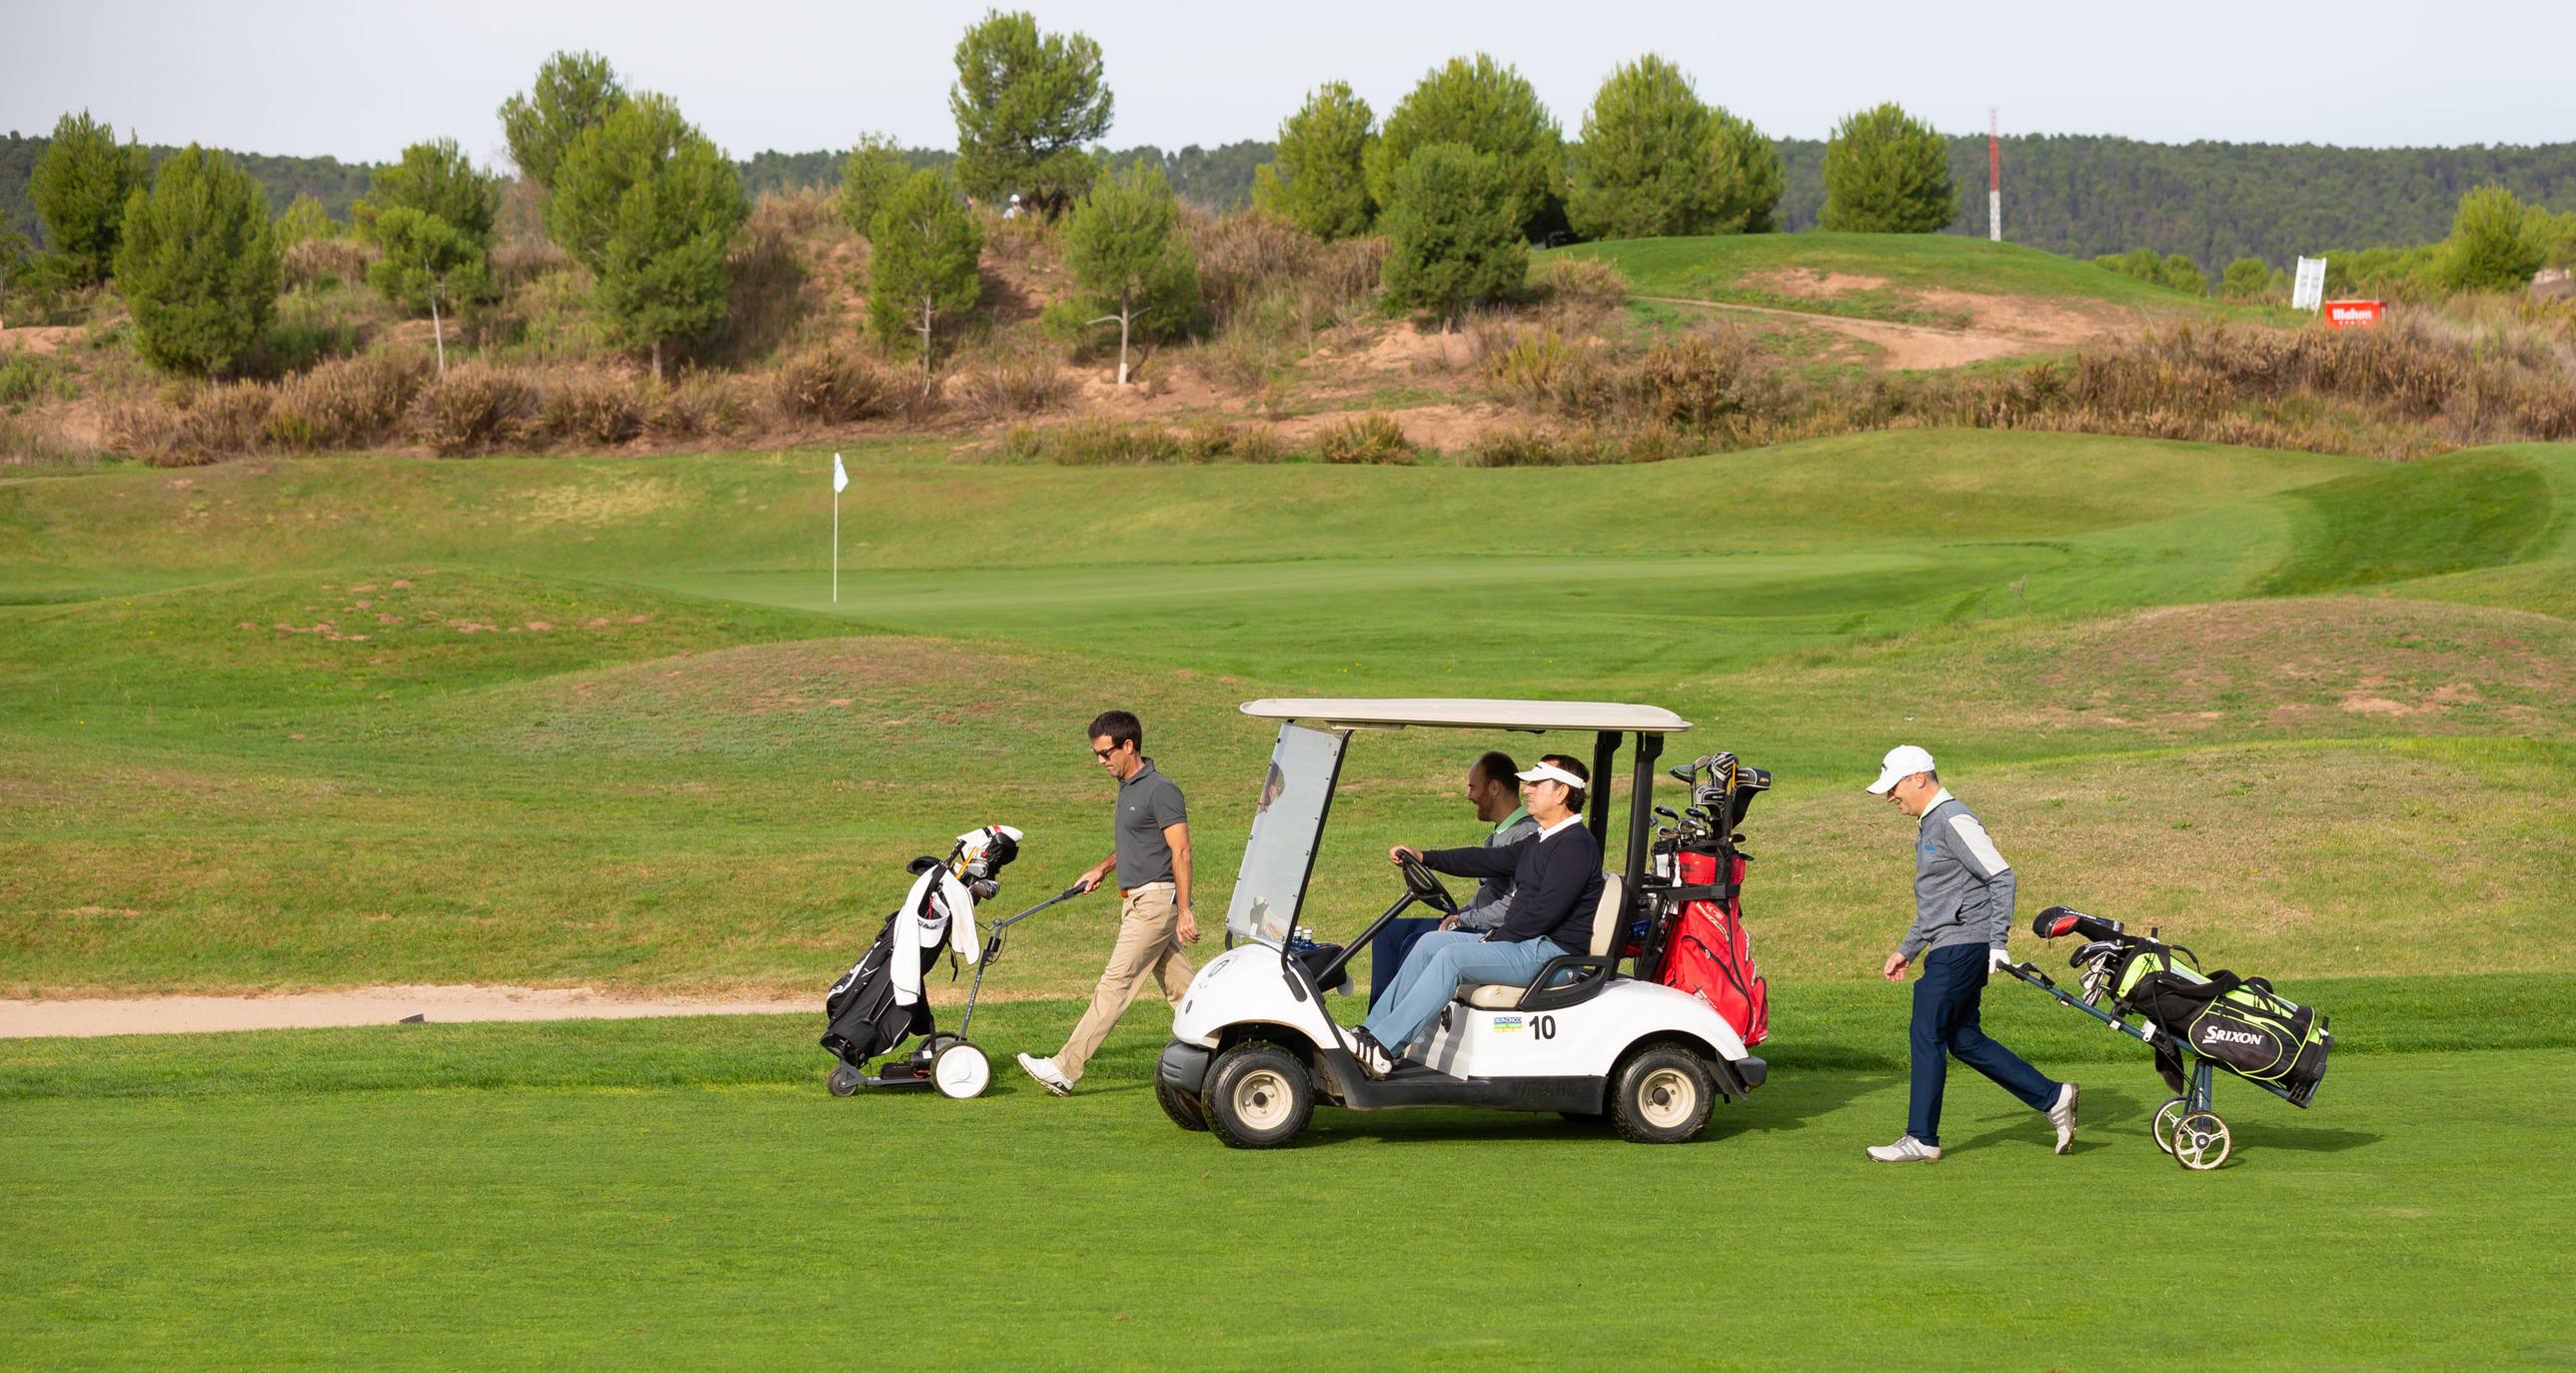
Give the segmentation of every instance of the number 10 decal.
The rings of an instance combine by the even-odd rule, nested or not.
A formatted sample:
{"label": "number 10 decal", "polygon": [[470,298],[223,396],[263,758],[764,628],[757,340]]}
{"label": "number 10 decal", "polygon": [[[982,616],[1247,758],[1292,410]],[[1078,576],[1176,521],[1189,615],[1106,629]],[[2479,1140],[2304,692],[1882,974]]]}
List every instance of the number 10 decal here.
{"label": "number 10 decal", "polygon": [[1542,1015],[1534,1018],[1532,1025],[1532,1035],[1534,1039],[1541,1040],[1552,1039],[1556,1033],[1556,1025],[1552,1016]]}

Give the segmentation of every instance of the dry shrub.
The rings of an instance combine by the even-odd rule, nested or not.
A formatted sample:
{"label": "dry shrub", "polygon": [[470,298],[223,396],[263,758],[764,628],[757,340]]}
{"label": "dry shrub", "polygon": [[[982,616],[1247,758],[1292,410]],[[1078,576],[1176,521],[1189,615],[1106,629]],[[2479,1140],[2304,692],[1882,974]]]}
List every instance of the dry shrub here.
{"label": "dry shrub", "polygon": [[1692,428],[1704,428],[1756,408],[1763,374],[1753,341],[1744,333],[1730,329],[1716,332],[1696,331],[1651,346],[1630,379],[1630,391],[1651,421]]}
{"label": "dry shrub", "polygon": [[309,290],[331,283],[362,285],[368,268],[382,255],[374,246],[353,237],[325,238],[305,238],[287,247],[281,257],[284,284],[288,290]]}
{"label": "dry shrub", "polygon": [[508,238],[493,247],[487,259],[494,286],[504,293],[514,292],[552,273],[573,271],[574,264],[570,256],[549,239],[543,237]]}
{"label": "dry shrub", "polygon": [[280,384],[269,416],[268,438],[279,447],[306,451],[367,448],[392,436],[430,373],[430,359],[413,352],[385,352],[325,362]]}
{"label": "dry shrub", "polygon": [[1616,264],[1595,257],[1552,254],[1543,259],[1534,274],[1534,283],[1566,322],[1593,322],[1624,305],[1632,286]]}
{"label": "dry shrub", "polygon": [[766,403],[772,418],[784,423],[842,424],[882,415],[901,406],[903,385],[879,365],[855,353],[828,344],[791,357],[772,375]]}
{"label": "dry shrub", "polygon": [[100,456],[85,445],[72,441],[53,416],[40,410],[18,414],[0,413],[0,467],[49,467],[68,466],[93,462]]}
{"label": "dry shrub", "polygon": [[811,217],[798,210],[819,193],[809,191],[786,197],[766,196],[737,237],[729,256],[730,275],[725,316],[704,347],[703,356],[734,364],[747,364],[774,354],[827,306],[826,295],[799,243],[801,220]]}
{"label": "dry shrub", "polygon": [[1001,359],[963,374],[951,387],[951,397],[965,413],[979,421],[988,422],[1027,417],[1059,408],[1069,399],[1072,389],[1051,359],[1030,355]]}
{"label": "dry shrub", "polygon": [[1323,462],[1337,464],[1368,464],[1389,465],[1410,463],[1416,455],[1416,446],[1406,437],[1397,421],[1383,412],[1372,411],[1325,430],[1317,436],[1315,455]]}
{"label": "dry shrub", "polygon": [[682,439],[717,437],[740,432],[747,424],[751,409],[743,386],[730,377],[691,370],[674,383],[648,383],[642,395],[644,428],[656,437]]}
{"label": "dry shrub", "polygon": [[1017,426],[1006,436],[1003,447],[1004,455],[1018,461],[1041,461],[1064,466],[1132,466],[1169,464],[1185,459],[1185,447],[1160,425],[1123,422],[1096,417],[1054,426]]}
{"label": "dry shrub", "polygon": [[277,388],[264,383],[246,382],[226,385],[171,384],[156,394],[134,396],[108,404],[103,419],[111,448],[157,467],[193,466],[257,451],[262,442]]}
{"label": "dry shrub", "polygon": [[754,232],[775,232],[796,238],[828,233],[841,227],[837,190],[818,186],[804,186],[791,189],[763,193],[755,200],[745,228]]}
{"label": "dry shrub", "polygon": [[1243,431],[1230,422],[1211,417],[1194,420],[1184,432],[1181,441],[1182,454],[1190,461],[1200,463],[1213,462],[1231,455],[1241,440]]}
{"label": "dry shrub", "polygon": [[1233,327],[1256,301],[1266,296],[1284,297],[1267,308],[1274,326],[1281,317],[1296,316],[1308,330],[1322,327],[1352,308],[1375,300],[1387,249],[1383,238],[1365,237],[1328,243],[1281,219],[1248,212],[1215,217],[1190,217],[1187,228],[1199,267],[1203,294],[1210,316],[1221,331]]}
{"label": "dry shrub", "polygon": [[620,445],[638,436],[645,428],[645,406],[633,387],[620,378],[594,374],[576,376],[556,386],[544,396],[534,432],[554,442],[595,447]]}
{"label": "dry shrub", "polygon": [[535,429],[540,409],[539,389],[513,372],[480,362],[467,362],[421,390],[408,416],[411,433],[442,456],[486,452],[503,445],[525,442]]}

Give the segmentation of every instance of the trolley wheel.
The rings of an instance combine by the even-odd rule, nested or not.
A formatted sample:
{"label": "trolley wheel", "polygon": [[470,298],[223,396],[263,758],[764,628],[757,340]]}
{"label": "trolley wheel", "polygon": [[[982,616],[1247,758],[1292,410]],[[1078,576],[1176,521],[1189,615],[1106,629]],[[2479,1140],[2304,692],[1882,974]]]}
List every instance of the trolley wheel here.
{"label": "trolley wheel", "polygon": [[981,1049],[959,1040],[940,1050],[931,1063],[930,1075],[934,1086],[942,1095],[954,1099],[966,1099],[979,1096],[989,1084],[991,1077],[990,1061]]}
{"label": "trolley wheel", "polygon": [[2178,1096],[2168,1100],[2158,1108],[2151,1125],[2151,1132],[2154,1142],[2161,1152],[2171,1155],[2175,1153],[2174,1136],[2174,1125],[2187,1110],[2188,1098]]}
{"label": "trolley wheel", "polygon": [[920,1047],[919,1052],[924,1058],[935,1059],[947,1048],[965,1042],[959,1035],[946,1032],[936,1032],[925,1039]]}
{"label": "trolley wheel", "polygon": [[1204,1103],[1197,1097],[1160,1080],[1158,1073],[1156,1085],[1156,1096],[1158,1103],[1172,1122],[1186,1131],[1203,1132],[1209,1129]]}
{"label": "trolley wheel", "polygon": [[845,1061],[836,1064],[827,1082],[827,1088],[832,1096],[847,1098],[858,1092],[862,1076],[859,1069]]}
{"label": "trolley wheel", "polygon": [[1315,1101],[1306,1063],[1275,1044],[1250,1040],[1224,1052],[1210,1071],[1205,1105],[1211,1131],[1222,1143],[1235,1148],[1269,1148],[1289,1144],[1308,1125]]}
{"label": "trolley wheel", "polygon": [[2187,1170],[2204,1171],[2219,1168],[2229,1155],[2232,1142],[2228,1125],[2213,1111],[2186,1112],[2175,1123],[2173,1135],[2175,1157]]}

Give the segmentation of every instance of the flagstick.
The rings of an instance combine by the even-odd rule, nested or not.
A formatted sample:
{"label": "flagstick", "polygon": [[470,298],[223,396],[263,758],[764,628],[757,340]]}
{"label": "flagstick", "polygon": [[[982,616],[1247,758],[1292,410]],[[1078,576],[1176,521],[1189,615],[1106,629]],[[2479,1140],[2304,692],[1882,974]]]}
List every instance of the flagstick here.
{"label": "flagstick", "polygon": [[836,605],[838,597],[837,593],[838,581],[838,530],[841,493],[836,489],[834,493],[832,548],[832,566],[831,599]]}

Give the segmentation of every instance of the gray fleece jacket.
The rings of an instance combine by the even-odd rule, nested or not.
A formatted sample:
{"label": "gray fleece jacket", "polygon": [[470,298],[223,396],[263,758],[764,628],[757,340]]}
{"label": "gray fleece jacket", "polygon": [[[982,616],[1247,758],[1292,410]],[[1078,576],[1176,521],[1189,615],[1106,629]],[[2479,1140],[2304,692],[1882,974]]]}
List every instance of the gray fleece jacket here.
{"label": "gray fleece jacket", "polygon": [[1917,915],[1898,949],[1909,961],[1926,948],[1936,949],[1956,945],[1979,945],[2001,950],[2007,946],[2016,895],[2016,878],[1978,819],[1944,788],[1922,816],[1918,835],[1915,885]]}

